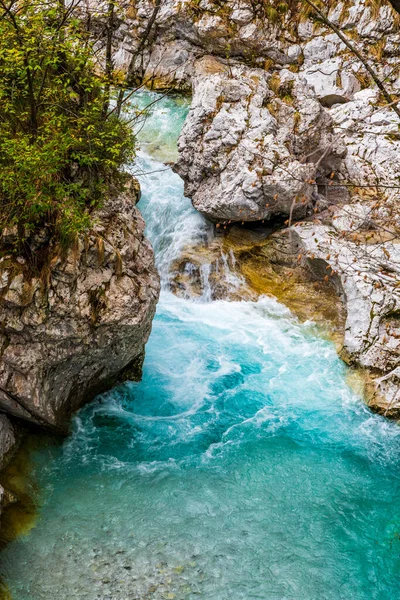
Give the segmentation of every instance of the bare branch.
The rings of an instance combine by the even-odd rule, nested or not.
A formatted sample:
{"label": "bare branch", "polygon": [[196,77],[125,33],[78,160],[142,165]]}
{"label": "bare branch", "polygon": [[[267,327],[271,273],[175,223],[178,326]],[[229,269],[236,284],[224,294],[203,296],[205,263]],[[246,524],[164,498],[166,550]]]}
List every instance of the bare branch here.
{"label": "bare branch", "polygon": [[368,72],[379,89],[380,89],[388,104],[396,113],[400,120],[400,110],[397,105],[396,101],[388,91],[382,82],[375,70],[370,65],[367,59],[349,40],[341,31],[327,16],[312,0],[304,0],[317,14],[322,21],[331,29],[332,29],[341,40],[347,47],[360,61]]}

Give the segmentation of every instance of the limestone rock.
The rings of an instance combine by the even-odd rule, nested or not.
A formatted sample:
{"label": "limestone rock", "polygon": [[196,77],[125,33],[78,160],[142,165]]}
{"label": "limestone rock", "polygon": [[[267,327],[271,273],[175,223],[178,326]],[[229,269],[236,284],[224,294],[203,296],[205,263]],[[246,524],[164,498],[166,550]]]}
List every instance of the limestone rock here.
{"label": "limestone rock", "polygon": [[[228,0],[222,3],[218,0],[203,1],[194,3],[190,0],[163,0],[156,22],[155,32],[137,66],[144,66],[143,73],[158,83],[157,71],[166,71],[167,67],[175,66],[168,48],[170,43],[184,43],[188,52],[188,64],[207,53],[230,59],[239,59],[253,66],[264,66],[265,61],[272,61],[275,66],[286,66],[294,63],[310,84],[314,85],[318,95],[327,105],[350,100],[355,92],[360,89],[360,80],[365,73],[361,64],[354,60],[346,47],[328,27],[304,18],[300,10],[287,17],[276,20],[268,19],[251,0]],[[381,6],[378,13],[371,11],[371,5],[362,0],[334,3],[329,12],[329,17],[334,24],[338,25],[367,57],[371,52],[371,46],[386,44],[378,50],[385,52],[385,60],[378,60],[378,70],[390,86],[398,77],[396,69],[400,45],[400,38],[394,12],[388,3]],[[126,68],[130,61],[130,57],[137,47],[154,8],[152,0],[139,0],[127,8],[124,17],[119,19],[116,35],[118,49],[116,59],[117,67]],[[187,90],[190,86],[191,72],[182,68],[182,64],[176,63],[177,78],[170,69],[169,76],[172,87]],[[106,3],[95,1],[95,6],[103,5],[106,13]]]}
{"label": "limestone rock", "polygon": [[146,65],[145,72],[143,78],[147,87],[160,91],[172,89],[184,92],[191,91],[191,78],[193,70],[193,64],[196,59],[197,52],[186,41],[178,40],[174,40],[163,43],[157,44],[150,53]]}
{"label": "limestone rock", "polygon": [[[332,275],[337,279],[346,305],[347,313],[344,344],[344,355],[350,364],[369,369],[375,379],[376,392],[371,399],[371,406],[389,416],[400,417],[400,388],[399,384],[400,352],[400,244],[392,239],[378,243],[370,243],[368,238],[355,240],[354,231],[360,237],[362,230],[360,223],[365,222],[365,216],[372,211],[366,207],[364,217],[361,210],[354,206],[344,206],[334,219],[331,226],[312,223],[299,223],[294,226],[293,230],[303,249],[307,263],[312,268],[318,265],[320,277]],[[343,233],[351,234],[343,237]]]}
{"label": "limestone rock", "polygon": [[302,72],[307,82],[314,90],[318,98],[324,106],[330,107],[335,104],[347,102],[353,98],[354,94],[361,89],[361,85],[359,81],[352,70],[346,66],[344,61],[339,56],[334,58],[325,60],[319,63],[306,67]]}
{"label": "limestone rock", "polygon": [[295,74],[288,71],[281,71],[279,75],[272,76],[259,69],[249,69],[240,65],[228,65],[209,56],[196,62],[193,81],[194,93],[191,109],[179,140],[180,157],[174,168],[185,181],[185,192],[192,200],[195,207],[208,218],[218,221],[255,221],[280,216],[304,217],[311,202],[313,188],[309,182],[326,170],[331,171],[331,160],[341,158],[345,150],[333,142],[330,131],[331,120],[304,81]]}
{"label": "limestone rock", "polygon": [[352,102],[333,108],[330,112],[334,125],[336,135],[347,148],[346,156],[341,167],[342,177],[348,181],[361,185],[374,184],[378,182],[384,185],[398,185],[398,170],[400,151],[400,140],[397,115],[389,108],[383,108],[377,104],[379,93],[377,89],[365,89],[355,94]]}
{"label": "limestone rock", "polygon": [[53,249],[49,267],[34,277],[25,266],[4,255],[0,262],[1,299],[0,310],[0,408],[12,415],[60,430],[67,430],[69,415],[81,405],[111,385],[126,371],[131,378],[139,376],[144,353],[144,347],[149,335],[159,291],[159,279],[155,268],[152,248],[144,236],[144,221],[135,205],[138,197],[138,190],[134,185],[121,196],[109,199],[95,217],[94,231],[86,237],[80,236],[75,246],[65,252]]}

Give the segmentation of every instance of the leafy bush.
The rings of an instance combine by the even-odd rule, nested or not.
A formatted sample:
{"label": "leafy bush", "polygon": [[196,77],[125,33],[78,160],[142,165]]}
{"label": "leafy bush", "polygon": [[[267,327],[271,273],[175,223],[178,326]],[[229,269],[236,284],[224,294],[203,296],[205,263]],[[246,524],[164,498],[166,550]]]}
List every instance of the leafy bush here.
{"label": "leafy bush", "polygon": [[135,142],[131,127],[116,115],[109,107],[109,83],[94,62],[96,55],[91,41],[82,21],[76,17],[74,6],[66,8],[61,0],[29,1],[24,2],[13,0],[8,4],[0,0],[0,233],[12,229],[18,232],[18,246],[29,238],[38,227],[46,226],[60,239],[68,238],[90,227],[92,210],[100,205],[104,197],[122,187],[124,182],[123,166],[134,157]]}

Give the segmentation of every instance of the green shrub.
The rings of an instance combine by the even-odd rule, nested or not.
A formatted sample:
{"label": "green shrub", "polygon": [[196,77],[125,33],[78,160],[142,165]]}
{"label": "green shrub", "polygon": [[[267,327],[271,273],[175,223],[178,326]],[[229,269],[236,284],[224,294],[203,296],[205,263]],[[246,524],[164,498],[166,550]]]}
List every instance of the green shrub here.
{"label": "green shrub", "polygon": [[0,0],[0,233],[9,228],[18,231],[18,247],[27,240],[38,227],[47,226],[58,239],[70,238],[90,227],[91,213],[107,195],[123,187],[125,178],[123,166],[134,158],[135,140],[130,126],[109,109],[109,82],[95,65],[94,48],[82,21],[74,17],[74,11],[65,7],[61,1],[15,2],[7,5]]}

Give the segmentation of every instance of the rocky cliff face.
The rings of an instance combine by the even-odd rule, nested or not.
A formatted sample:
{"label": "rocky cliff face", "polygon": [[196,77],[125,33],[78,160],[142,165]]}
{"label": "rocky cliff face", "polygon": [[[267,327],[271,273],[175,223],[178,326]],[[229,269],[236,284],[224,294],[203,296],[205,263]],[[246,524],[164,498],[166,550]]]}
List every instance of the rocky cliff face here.
{"label": "rocky cliff face", "polygon": [[340,283],[341,293],[346,306],[347,314],[344,343],[342,352],[344,360],[354,366],[360,366],[369,370],[374,385],[369,391],[369,403],[372,408],[388,417],[399,418],[400,414],[400,246],[399,240],[381,241],[367,246],[363,243],[358,245],[351,240],[354,233],[368,237],[369,231],[367,224],[369,208],[360,204],[342,207],[336,212],[330,225],[310,223],[298,223],[293,227],[294,233],[293,237],[303,255],[303,259],[312,271],[317,263],[320,278],[326,277],[326,273],[333,274]]}
{"label": "rocky cliff face", "polygon": [[[371,406],[390,417],[400,416],[400,273],[399,118],[380,93],[365,66],[331,28],[318,19],[310,18],[302,2],[294,15],[271,10],[276,3],[261,3],[250,0],[183,0],[162,0],[155,27],[143,52],[136,56],[135,49],[155,6],[149,0],[139,0],[124,18],[119,32],[120,66],[135,66],[147,83],[157,89],[193,90],[193,103],[179,143],[180,156],[175,168],[185,181],[186,193],[205,216],[229,228],[230,223],[281,219],[291,223],[305,218],[307,222],[293,226],[289,236],[283,229],[279,245],[315,278],[331,281],[345,304],[347,315],[342,355],[350,364],[368,369],[375,383],[370,397]],[[394,98],[400,89],[400,16],[388,1],[352,0],[326,3],[326,13],[331,23],[345,34],[346,39],[365,56]]]}
{"label": "rocky cliff face", "polygon": [[[269,70],[288,68],[301,71],[308,84],[313,85],[319,99],[326,105],[350,100],[353,94],[369,83],[362,65],[356,61],[342,41],[319,20],[309,18],[310,10],[306,3],[300,3],[293,17],[284,11],[285,5],[294,5],[290,1],[280,3],[280,11],[276,10],[278,3],[249,0],[162,0],[156,23],[143,53],[135,57],[135,51],[156,5],[150,0],[136,0],[121,15],[117,34],[119,45],[117,60],[120,66],[127,68],[134,56],[137,71],[145,73],[145,79],[159,89],[190,89],[194,63],[197,58],[209,54]],[[327,12],[331,21],[345,31],[377,60],[380,73],[396,86],[400,80],[396,67],[399,43],[398,15],[387,0],[350,0],[339,2],[326,2]]]}
{"label": "rocky cliff face", "polygon": [[[140,376],[145,344],[148,338],[159,292],[159,280],[154,264],[153,251],[144,236],[144,222],[136,206],[139,193],[137,185],[132,184],[125,194],[108,200],[95,217],[95,226],[89,236],[80,236],[74,247],[63,250],[51,249],[47,260],[40,273],[32,273],[23,258],[15,259],[3,253],[0,263],[1,332],[0,377],[0,409],[10,415],[61,431],[68,429],[68,418],[74,410],[125,375],[135,379]],[[38,241],[37,254],[42,250]]]}

